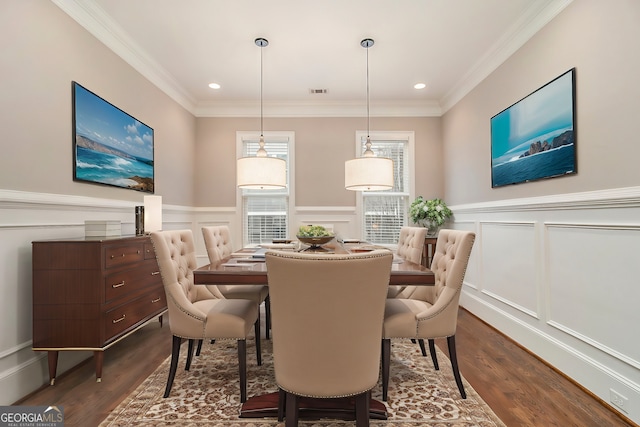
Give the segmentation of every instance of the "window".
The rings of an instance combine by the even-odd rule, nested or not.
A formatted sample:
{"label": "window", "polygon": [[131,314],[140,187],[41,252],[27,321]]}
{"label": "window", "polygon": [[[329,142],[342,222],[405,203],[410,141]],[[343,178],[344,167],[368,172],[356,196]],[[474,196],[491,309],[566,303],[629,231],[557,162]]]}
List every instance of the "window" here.
{"label": "window", "polygon": [[[413,188],[411,168],[413,163],[413,132],[377,132],[371,133],[372,149],[377,156],[391,158],[394,164],[394,186],[391,190],[381,191],[362,191],[359,200],[359,209],[364,240],[377,244],[397,244],[401,227],[408,224],[408,210],[410,203],[410,197]],[[364,151],[364,145],[366,141],[366,133],[357,132],[358,156]]]}
{"label": "window", "polygon": [[[259,190],[239,189],[240,195],[238,199],[240,204],[239,210],[242,214],[243,234],[243,245],[256,244],[270,242],[274,239],[286,238],[287,234],[290,206],[293,202],[292,197],[293,192],[290,178],[293,170],[292,164],[293,154],[293,132],[264,132],[265,148],[269,156],[273,156],[284,159],[287,163],[287,188],[275,190]],[[254,156],[258,150],[259,133],[237,132],[237,157]]]}

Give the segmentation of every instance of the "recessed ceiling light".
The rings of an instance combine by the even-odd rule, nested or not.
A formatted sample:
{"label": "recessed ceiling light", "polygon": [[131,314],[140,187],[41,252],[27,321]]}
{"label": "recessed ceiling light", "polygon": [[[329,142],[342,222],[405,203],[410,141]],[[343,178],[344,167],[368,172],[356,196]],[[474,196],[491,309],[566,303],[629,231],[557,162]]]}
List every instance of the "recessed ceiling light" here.
{"label": "recessed ceiling light", "polygon": [[417,89],[424,89],[426,86],[426,84],[422,83],[418,83],[414,85],[414,88]]}
{"label": "recessed ceiling light", "polygon": [[215,83],[210,83],[209,86],[210,88],[215,89],[220,89],[221,86],[219,84]]}

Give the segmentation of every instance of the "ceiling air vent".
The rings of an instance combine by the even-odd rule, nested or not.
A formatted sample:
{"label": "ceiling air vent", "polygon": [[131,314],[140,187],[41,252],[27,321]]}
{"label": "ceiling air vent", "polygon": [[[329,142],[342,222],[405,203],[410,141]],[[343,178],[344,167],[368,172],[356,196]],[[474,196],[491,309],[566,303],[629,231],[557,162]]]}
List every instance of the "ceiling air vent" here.
{"label": "ceiling air vent", "polygon": [[325,94],[327,93],[327,89],[310,89],[310,94]]}

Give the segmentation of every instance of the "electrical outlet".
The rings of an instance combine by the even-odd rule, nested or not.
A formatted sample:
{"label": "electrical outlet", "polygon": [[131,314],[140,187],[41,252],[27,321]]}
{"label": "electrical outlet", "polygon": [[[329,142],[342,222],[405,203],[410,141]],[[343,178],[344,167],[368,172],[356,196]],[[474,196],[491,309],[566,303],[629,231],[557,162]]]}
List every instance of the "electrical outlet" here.
{"label": "electrical outlet", "polygon": [[610,389],[610,400],[613,405],[625,412],[627,412],[628,398],[624,396],[612,389]]}

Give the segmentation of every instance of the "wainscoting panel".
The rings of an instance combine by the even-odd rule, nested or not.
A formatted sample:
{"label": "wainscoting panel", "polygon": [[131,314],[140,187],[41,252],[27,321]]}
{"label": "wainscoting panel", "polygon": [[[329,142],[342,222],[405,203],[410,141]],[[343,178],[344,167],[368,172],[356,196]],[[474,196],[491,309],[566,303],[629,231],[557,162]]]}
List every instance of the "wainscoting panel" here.
{"label": "wainscoting panel", "polygon": [[538,318],[537,307],[537,272],[539,268],[538,256],[536,251],[535,226],[533,222],[485,222],[480,223],[483,237],[480,244],[483,260],[483,281],[482,292],[504,304],[535,318]]}
{"label": "wainscoting panel", "polygon": [[636,226],[625,227],[604,225],[547,223],[547,258],[554,261],[548,263],[549,313],[549,324],[635,367],[640,370],[640,339],[630,339],[630,334],[640,322],[640,311],[637,306],[640,301],[640,286],[634,286],[640,276],[640,229]]}
{"label": "wainscoting panel", "polygon": [[450,206],[454,213],[454,228],[466,228],[471,221],[479,225],[473,259],[476,264],[477,277],[467,274],[461,298],[461,305],[557,369],[626,417],[640,424],[640,342],[637,331],[640,320],[640,187],[634,187],[522,199],[503,200],[467,205]]}

